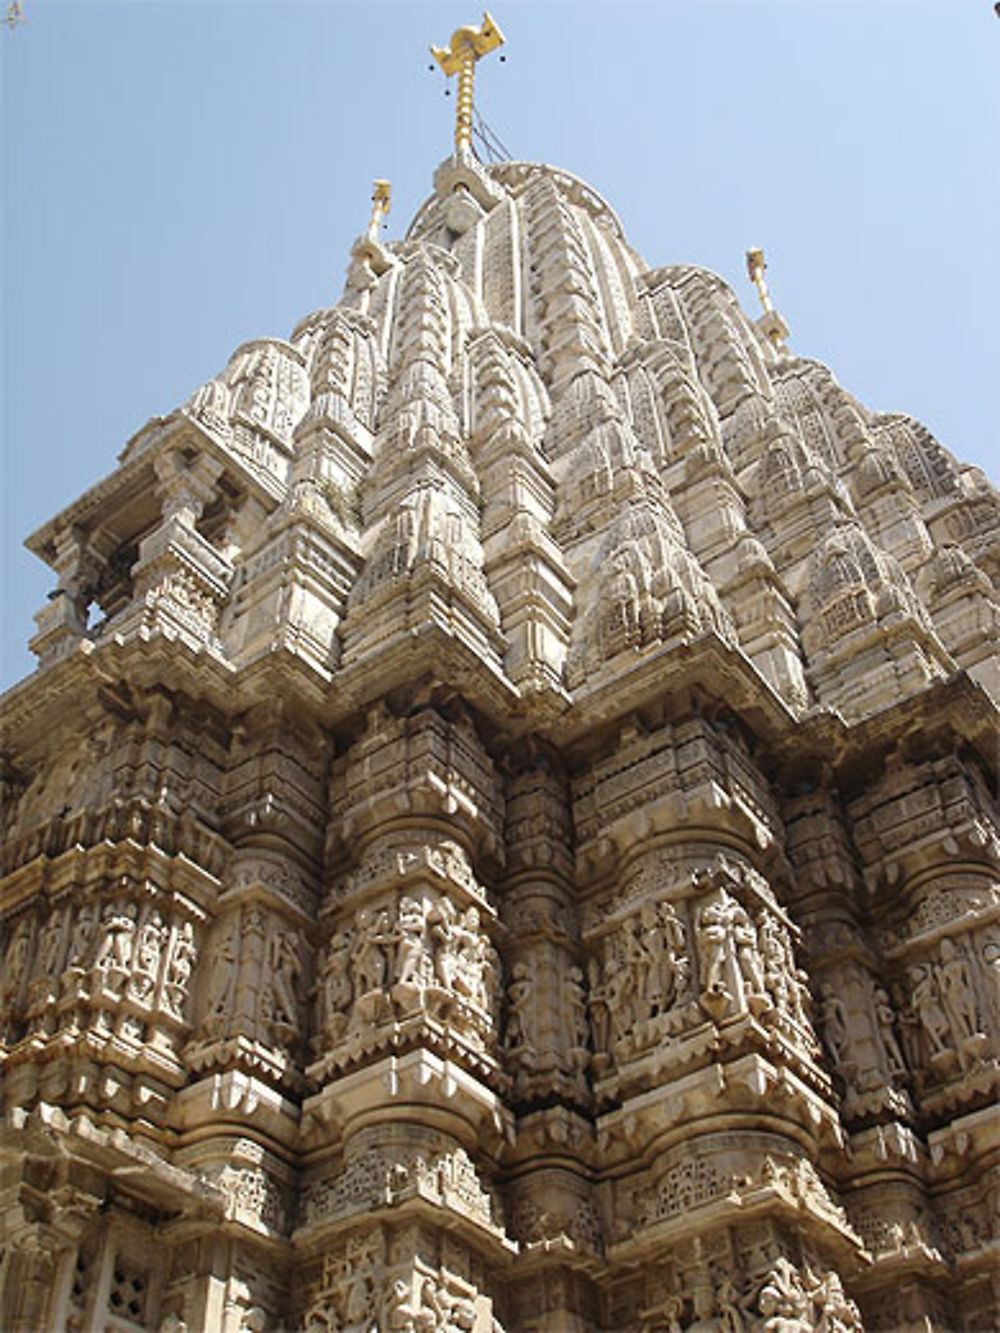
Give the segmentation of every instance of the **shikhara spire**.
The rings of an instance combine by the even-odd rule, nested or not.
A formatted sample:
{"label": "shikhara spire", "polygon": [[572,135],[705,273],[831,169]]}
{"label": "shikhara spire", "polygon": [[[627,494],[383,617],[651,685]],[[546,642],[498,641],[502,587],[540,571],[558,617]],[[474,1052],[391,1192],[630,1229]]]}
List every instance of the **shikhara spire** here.
{"label": "shikhara spire", "polygon": [[[695,1333],[859,1333],[897,1327],[982,1329],[996,1324],[996,1098],[1000,1085],[997,748],[1000,497],[912,417],[866,409],[820,364],[785,348],[756,251],[749,253],[765,316],[755,323],[720,277],[691,265],[644,263],[604,198],[570,172],[534,163],[476,161],[460,116],[455,145],[402,241],[379,238],[389,185],[375,181],[369,227],[354,243],[343,299],[306,315],[289,335],[249,340],[186,403],[130,439],[115,470],[30,538],[58,580],[32,641],[40,667],[0,703],[5,785],[0,1043],[6,1099],[2,1328],[161,1333]],[[475,59],[501,39],[488,15],[440,54],[470,85]]]}

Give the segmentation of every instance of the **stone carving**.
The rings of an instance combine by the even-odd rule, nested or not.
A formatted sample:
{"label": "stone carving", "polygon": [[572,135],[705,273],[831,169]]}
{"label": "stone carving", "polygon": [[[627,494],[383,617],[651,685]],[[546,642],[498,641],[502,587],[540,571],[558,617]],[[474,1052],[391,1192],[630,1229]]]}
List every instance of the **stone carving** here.
{"label": "stone carving", "polygon": [[239,954],[239,930],[236,922],[230,921],[216,938],[213,949],[213,965],[207,997],[203,1025],[208,1035],[217,1036],[223,1032],[232,1013],[233,991]]}
{"label": "stone carving", "polygon": [[863,1326],[858,1305],[846,1297],[839,1275],[832,1270],[818,1278],[807,1271],[803,1275],[785,1256],[777,1259],[764,1280],[756,1299],[756,1310],[761,1319],[760,1326],[764,1333],[808,1333],[821,1329],[828,1333],[862,1333]]}
{"label": "stone carving", "polygon": [[189,921],[184,921],[175,933],[163,984],[163,1003],[172,1015],[180,1019],[186,1018],[186,1008],[190,993],[191,982],[198,955],[193,924]]}
{"label": "stone carving", "polygon": [[136,928],[136,907],[133,903],[120,904],[113,901],[106,904],[102,917],[101,937],[94,966],[104,974],[106,987],[114,992],[120,992],[130,974]]}
{"label": "stone carving", "polygon": [[493,1301],[514,1328],[644,1329],[649,1333],[855,1333],[857,1292],[870,1324],[995,1326],[996,1294],[983,1278],[997,1231],[989,1163],[1000,1032],[994,650],[1000,501],[981,474],[958,463],[912,419],[869,412],[807,356],[776,348],[722,279],[686,264],[646,271],[605,201],[565,173],[527,163],[489,165],[455,154],[402,242],[363,237],[352,249],[345,301],[306,317],[291,337],[249,341],[180,411],[154,419],[127,444],[120,468],[28,540],[57,582],[32,643],[40,668],[1,702],[4,942],[0,997],[9,1204],[0,1327],[129,1325],[356,1333],[496,1333]]}
{"label": "stone carving", "polygon": [[157,909],[153,909],[145,918],[137,931],[135,954],[128,991],[130,997],[142,1003],[149,1003],[155,990],[160,967],[161,956],[167,934],[161,915]]}
{"label": "stone carving", "polygon": [[268,944],[271,984],[272,1024],[279,1040],[287,1038],[297,1031],[299,1023],[299,980],[302,974],[301,943],[298,933],[291,930],[280,928],[269,936]]}
{"label": "stone carving", "polygon": [[942,941],[936,961],[916,964],[909,969],[909,1006],[911,1038],[916,1038],[918,1052],[917,1063],[927,1062],[931,1070],[946,1077],[958,1070],[968,1070],[981,1059],[990,1041],[982,1030],[968,962],[954,942],[947,938]]}
{"label": "stone carving", "polygon": [[479,907],[472,905],[460,910],[447,897],[421,898],[404,893],[393,905],[361,908],[354,927],[332,935],[321,970],[323,1025],[330,1040],[336,1042],[346,1034],[358,1034],[369,1024],[384,1022],[393,1016],[420,1010],[449,1021],[479,1044],[495,1029],[499,1002],[499,959],[482,926]]}
{"label": "stone carving", "polygon": [[530,967],[524,963],[515,963],[511,970],[511,978],[506,991],[507,1003],[507,1016],[505,1032],[505,1045],[512,1053],[516,1053],[522,1058],[531,1059],[532,1045],[529,1034],[531,1026],[530,1017],[532,1011],[535,987]]}
{"label": "stone carving", "polygon": [[746,911],[736,899],[723,890],[700,908],[697,919],[697,936],[700,961],[700,1003],[712,1017],[720,1017],[731,1010],[746,1007],[758,1015],[772,1006],[766,987],[756,928]]}
{"label": "stone carving", "polygon": [[869,973],[856,967],[839,971],[833,980],[821,983],[819,1011],[824,1038],[836,1068],[847,1087],[846,1114],[854,1115],[885,1105],[899,1111],[907,1111],[909,1104],[904,1088],[907,1070],[895,1032],[895,1015],[886,991],[875,985]]}
{"label": "stone carving", "polygon": [[[601,1073],[607,1068],[609,1052],[622,1044],[636,1050],[645,1048],[667,1033],[677,1031],[687,1020],[685,1007],[692,994],[692,974],[687,939],[687,928],[673,904],[667,901],[644,901],[604,943],[603,959],[589,959],[589,1012],[596,1072]],[[576,983],[582,985],[582,975]]]}

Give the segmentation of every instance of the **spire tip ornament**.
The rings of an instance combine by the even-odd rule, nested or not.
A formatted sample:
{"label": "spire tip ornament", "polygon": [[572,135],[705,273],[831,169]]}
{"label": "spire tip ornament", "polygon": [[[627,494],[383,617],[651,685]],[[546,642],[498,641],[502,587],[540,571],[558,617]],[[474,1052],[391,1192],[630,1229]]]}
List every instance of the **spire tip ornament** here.
{"label": "spire tip ornament", "polygon": [[373,181],[372,210],[368,228],[368,238],[373,241],[377,239],[382,219],[389,213],[391,200],[391,186],[388,180],[378,179]]}
{"label": "spire tip ornament", "polygon": [[430,52],[446,76],[458,75],[456,106],[455,147],[457,154],[461,156],[471,151],[473,91],[475,64],[480,58],[504,44],[505,38],[488,12],[484,10],[482,23],[479,28],[469,25],[458,28],[452,35],[448,47],[443,48],[431,45]]}
{"label": "spire tip ornament", "polygon": [[759,248],[751,248],[746,251],[746,263],[748,276],[755,287],[764,313],[757,322],[757,326],[777,351],[784,353],[788,351],[786,343],[789,333],[787,326],[781,316],[774,308],[764,274],[767,267],[763,250]]}

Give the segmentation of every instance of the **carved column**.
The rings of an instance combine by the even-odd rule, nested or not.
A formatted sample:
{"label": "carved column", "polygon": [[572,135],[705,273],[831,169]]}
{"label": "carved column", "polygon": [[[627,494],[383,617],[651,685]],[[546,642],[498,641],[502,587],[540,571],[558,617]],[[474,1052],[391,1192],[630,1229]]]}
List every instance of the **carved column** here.
{"label": "carved column", "polygon": [[[420,1311],[490,1309],[491,1274],[509,1263],[509,1247],[491,1190],[496,1156],[511,1123],[502,1098],[508,1082],[499,1064],[498,1036],[500,985],[496,908],[477,868],[496,870],[502,860],[502,797],[494,769],[461,703],[429,696],[396,713],[380,704],[369,711],[367,730],[335,764],[331,784],[330,882],[322,913],[325,939],[317,979],[317,1035],[308,1077],[318,1091],[304,1102],[307,1143],[312,1150],[302,1222],[295,1235],[313,1311],[345,1323],[382,1317],[387,1328],[405,1329]],[[393,1210],[384,1227],[361,1226],[358,1214],[380,1207]],[[448,1226],[420,1221],[430,1203]]]}
{"label": "carved column", "polygon": [[505,1060],[513,1078],[512,1103],[518,1113],[518,1138],[505,1154],[509,1234],[520,1243],[520,1254],[512,1274],[512,1320],[517,1328],[592,1328],[597,1306],[591,1275],[604,1250],[604,1228],[597,1208],[589,1072],[593,1048],[587,1009],[587,979],[572,878],[573,866],[568,778],[556,753],[530,742],[512,752],[506,788],[508,873],[502,890],[506,987],[504,1034]]}

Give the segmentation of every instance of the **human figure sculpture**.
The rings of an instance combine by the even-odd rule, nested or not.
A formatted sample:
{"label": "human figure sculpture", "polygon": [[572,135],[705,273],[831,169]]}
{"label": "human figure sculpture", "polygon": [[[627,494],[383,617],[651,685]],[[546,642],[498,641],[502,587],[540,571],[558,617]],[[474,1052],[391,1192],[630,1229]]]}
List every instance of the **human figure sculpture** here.
{"label": "human figure sculpture", "polygon": [[811,1302],[803,1287],[796,1270],[787,1258],[780,1256],[775,1262],[764,1282],[757,1299],[758,1311],[762,1317],[761,1326],[763,1333],[811,1333],[810,1313]]}
{"label": "human figure sculpture", "polygon": [[581,969],[574,965],[569,968],[566,975],[565,990],[572,1046],[578,1061],[581,1055],[586,1056],[589,1037],[589,1028],[584,988],[584,975]]}
{"label": "human figure sculpture", "polygon": [[906,1064],[895,1033],[894,1023],[895,1015],[887,992],[881,986],[874,989],[874,1012],[886,1060],[886,1072],[890,1077],[905,1076],[907,1071]]}
{"label": "human figure sculpture", "polygon": [[352,957],[351,970],[355,996],[360,997],[370,992],[383,990],[386,984],[387,964],[383,946],[391,942],[388,915],[383,908],[374,915],[366,909],[359,914],[356,950]]}
{"label": "human figure sculpture", "polygon": [[424,912],[421,903],[405,895],[399,902],[395,935],[396,943],[394,965],[395,985],[420,985],[425,980],[425,962],[427,957],[424,939]]}
{"label": "human figure sculpture", "polygon": [[[747,913],[739,903],[733,902],[731,906],[732,938],[738,967],[746,990],[750,996],[763,997],[767,992],[763,965],[758,949],[757,932]],[[778,970],[781,978],[781,984],[785,985],[783,956]]]}
{"label": "human figure sculpture", "polygon": [[436,982],[446,991],[451,992],[456,966],[454,943],[455,929],[455,908],[447,898],[442,898],[432,907],[427,919],[432,945],[434,974]]}
{"label": "human figure sculpture", "polygon": [[958,951],[953,940],[945,938],[940,945],[940,961],[937,971],[937,979],[941,1002],[954,1038],[959,1042],[980,1035],[976,1002],[967,962]]}
{"label": "human figure sculpture", "polygon": [[189,991],[191,978],[197,958],[197,947],[195,941],[193,923],[187,919],[176,933],[165,976],[163,992],[165,1006],[177,1017],[182,1016]]}
{"label": "human figure sculpture", "polygon": [[816,1312],[815,1333],[861,1333],[862,1327],[858,1306],[846,1297],[839,1274],[831,1270],[819,1280],[809,1293]]}
{"label": "human figure sculpture", "polygon": [[731,994],[727,982],[727,972],[729,936],[729,921],[724,902],[720,898],[703,906],[698,916],[698,934],[702,963],[702,991],[708,994]]}
{"label": "human figure sculpture", "polygon": [[511,970],[511,979],[507,988],[507,1018],[505,1034],[505,1046],[512,1051],[520,1050],[530,1045],[527,1017],[533,999],[534,985],[529,966],[524,962],[515,963]]}
{"label": "human figure sculpture", "polygon": [[610,1012],[607,989],[601,978],[601,969],[597,958],[591,958],[588,962],[590,1020],[593,1037],[594,1050],[597,1055],[604,1056],[609,1049],[610,1035]]}
{"label": "human figure sculpture", "polygon": [[718,1326],[720,1333],[745,1333],[746,1324],[739,1302],[739,1292],[736,1284],[728,1274],[718,1283]]}
{"label": "human figure sculpture", "polygon": [[849,1037],[847,1012],[844,1003],[831,983],[825,981],[820,988],[820,1020],[824,1039],[836,1066],[841,1071],[845,1069],[849,1062]]}
{"label": "human figure sculpture", "polygon": [[929,1040],[932,1057],[949,1052],[950,1027],[947,1016],[939,1000],[933,972],[927,965],[918,965],[910,970],[912,1007]]}
{"label": "human figure sculpture", "polygon": [[159,910],[153,909],[138,930],[134,954],[133,971],[129,989],[130,995],[144,1002],[149,999],[153,991],[159,970],[164,937],[166,933]]}
{"label": "human figure sculpture", "polygon": [[40,935],[37,972],[38,976],[55,980],[59,961],[60,948],[64,932],[64,921],[62,913],[53,911]]}
{"label": "human figure sculpture", "polygon": [[67,968],[82,968],[86,967],[97,930],[96,908],[88,902],[80,908],[72,929],[67,955]]}
{"label": "human figure sculpture", "polygon": [[120,983],[128,973],[131,965],[136,927],[136,907],[130,903],[124,906],[111,902],[105,908],[103,919],[103,933],[95,964],[97,968],[103,971],[111,984]]}
{"label": "human figure sculpture", "polygon": [[633,970],[624,964],[612,953],[605,963],[604,982],[607,1006],[609,1011],[611,1031],[614,1039],[619,1040],[631,1033],[635,1024],[636,1015],[635,992],[636,978]]}
{"label": "human figure sculpture", "polygon": [[28,921],[22,919],[9,944],[4,964],[2,998],[4,1009],[8,1011],[16,1005],[22,985],[27,975],[31,954],[31,929]]}
{"label": "human figure sculpture", "polygon": [[349,967],[350,943],[350,932],[345,932],[331,937],[323,965],[318,986],[319,1020],[322,1029],[331,1040],[339,1040],[348,1022],[348,1013],[353,997],[352,983]]}
{"label": "human figure sculpture", "polygon": [[211,983],[206,1003],[205,1021],[208,1027],[214,1029],[228,1016],[233,977],[237,962],[236,928],[235,923],[230,923],[229,927],[216,939],[212,953]]}
{"label": "human figure sculpture", "polygon": [[299,952],[299,941],[296,933],[289,930],[280,930],[270,936],[269,950],[273,996],[275,1002],[274,1021],[278,1024],[295,1027],[298,1015],[298,981],[302,971],[302,963]]}
{"label": "human figure sculpture", "polygon": [[479,912],[475,906],[471,906],[453,923],[450,945],[452,954],[451,987],[453,991],[484,1007],[485,1003],[482,980],[484,957],[483,938],[480,931]]}

